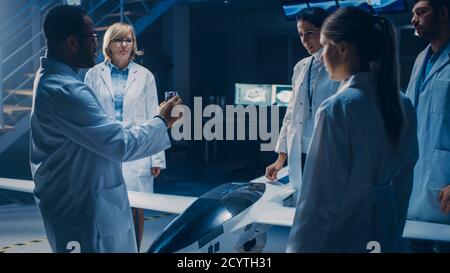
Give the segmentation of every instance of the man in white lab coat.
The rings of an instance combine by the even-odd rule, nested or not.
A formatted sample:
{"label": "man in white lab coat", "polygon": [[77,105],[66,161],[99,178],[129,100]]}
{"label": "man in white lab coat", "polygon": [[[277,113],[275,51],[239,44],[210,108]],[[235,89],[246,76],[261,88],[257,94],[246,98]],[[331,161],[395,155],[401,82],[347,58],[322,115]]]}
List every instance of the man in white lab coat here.
{"label": "man in white lab coat", "polygon": [[130,206],[121,169],[121,162],[139,159],[161,151],[171,146],[167,130],[177,119],[169,115],[174,106],[180,104],[181,100],[177,97],[162,105],[158,114],[154,118],[136,126],[126,126],[109,118],[105,113],[92,92],[77,75],[77,68],[88,68],[94,66],[97,42],[92,20],[81,8],[66,5],[56,7],[50,10],[44,20],[44,32],[47,42],[48,53],[41,60],[41,67],[37,72],[34,84],[33,107],[31,118],[31,136],[30,161],[35,187],[34,194],[43,219],[46,233],[53,252],[67,252],[75,247],[75,251],[88,252],[137,252],[136,244]]}
{"label": "man in white lab coat", "polygon": [[277,173],[283,166],[287,158],[289,169],[289,178],[291,185],[295,188],[294,201],[295,203],[300,193],[302,177],[302,171],[308,150],[314,126],[314,120],[316,112],[322,102],[336,92],[340,83],[331,80],[320,58],[322,51],[322,46],[320,43],[320,32],[322,24],[326,17],[326,11],[321,8],[310,8],[303,11],[297,17],[297,28],[302,44],[311,56],[301,60],[295,65],[292,81],[293,93],[286,112],[275,151],[278,153],[278,159],[272,164],[266,168],[266,178],[273,180],[277,179]]}
{"label": "man in white lab coat", "polygon": [[[418,55],[413,69],[408,87],[407,94],[413,102],[418,118],[419,159],[415,168],[414,177],[414,186],[409,205],[408,218],[413,220],[426,221],[445,224],[450,224],[450,215],[445,212],[445,207],[441,210],[439,198],[444,188],[450,184],[450,43],[449,0],[417,0],[413,8],[413,16],[411,22],[416,30],[416,35],[430,41],[430,45]],[[434,243],[412,241],[412,247],[414,251],[434,251]]]}

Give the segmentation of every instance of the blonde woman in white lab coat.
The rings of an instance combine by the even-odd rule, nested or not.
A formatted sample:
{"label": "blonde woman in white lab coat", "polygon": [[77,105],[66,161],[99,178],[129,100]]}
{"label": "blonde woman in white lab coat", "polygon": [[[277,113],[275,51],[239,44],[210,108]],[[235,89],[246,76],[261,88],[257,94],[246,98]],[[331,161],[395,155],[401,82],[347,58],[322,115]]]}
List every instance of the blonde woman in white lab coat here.
{"label": "blonde woman in white lab coat", "polygon": [[[94,92],[104,110],[111,118],[128,123],[138,123],[150,119],[157,114],[158,106],[158,100],[155,79],[151,72],[133,61],[134,57],[143,53],[137,50],[136,37],[133,27],[123,23],[116,23],[109,27],[104,36],[103,49],[105,61],[95,66],[88,71],[85,78],[85,82]],[[153,179],[160,174],[160,170],[165,168],[165,155],[163,151],[152,156],[131,162],[123,163],[122,168],[123,174],[128,190],[146,192],[153,192]],[[133,209],[133,213],[138,249],[142,238],[144,222],[144,214],[143,209]]]}

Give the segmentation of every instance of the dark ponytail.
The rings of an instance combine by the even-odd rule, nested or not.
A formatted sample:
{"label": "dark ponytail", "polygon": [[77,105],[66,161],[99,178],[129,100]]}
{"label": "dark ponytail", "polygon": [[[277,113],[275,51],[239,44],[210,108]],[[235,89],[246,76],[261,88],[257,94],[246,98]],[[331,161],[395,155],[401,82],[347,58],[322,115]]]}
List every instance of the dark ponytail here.
{"label": "dark ponytail", "polygon": [[404,111],[400,96],[399,81],[399,66],[396,41],[396,33],[393,24],[386,18],[378,16],[373,16],[366,12],[360,9],[352,7],[339,9],[327,18],[322,28],[322,34],[325,38],[335,42],[347,42],[354,45],[358,52],[363,65],[369,67],[377,76],[377,95],[385,128],[393,145],[397,146],[400,134],[404,125]]}
{"label": "dark ponytail", "polygon": [[387,131],[393,143],[397,146],[399,139],[399,137],[404,125],[404,111],[400,96],[399,69],[399,63],[397,51],[396,32],[392,22],[382,16],[378,19],[381,28],[381,32],[383,36],[379,61],[379,69],[376,71],[378,76],[377,85],[378,89],[377,93],[384,122]]}

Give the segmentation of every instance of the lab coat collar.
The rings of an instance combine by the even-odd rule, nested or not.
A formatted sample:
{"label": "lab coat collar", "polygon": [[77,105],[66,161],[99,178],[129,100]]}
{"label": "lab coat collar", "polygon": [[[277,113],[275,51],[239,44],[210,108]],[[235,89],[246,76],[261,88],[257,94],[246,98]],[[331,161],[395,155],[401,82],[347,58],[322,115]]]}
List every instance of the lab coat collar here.
{"label": "lab coat collar", "polygon": [[[104,61],[101,67],[101,75],[104,82],[112,98],[114,98],[112,85],[111,72],[111,68],[113,64],[108,61]],[[137,79],[137,75],[139,70],[138,66],[132,61],[130,61],[129,66],[128,64],[127,69],[129,69],[128,77],[126,85],[124,92],[124,97],[132,85]]]}
{"label": "lab coat collar", "polygon": [[317,61],[322,62],[322,61],[320,57],[323,51],[323,46],[321,49],[316,52],[317,53],[312,54],[313,58]]}
{"label": "lab coat collar", "polygon": [[376,77],[373,71],[367,70],[369,71],[360,72],[352,75],[347,79],[341,82],[341,84],[337,92],[338,93],[342,92],[342,91],[355,85],[358,84],[374,83],[376,81]]}
{"label": "lab coat collar", "polygon": [[129,72],[128,77],[124,94],[126,94],[132,85],[137,79],[138,71],[138,66],[132,61],[128,64]]}
{"label": "lab coat collar", "polygon": [[114,95],[113,92],[111,74],[111,70],[108,64],[108,61],[106,61],[100,66],[101,72],[101,77],[110,94],[111,98],[114,99]]}
{"label": "lab coat collar", "polygon": [[56,70],[58,74],[68,74],[81,80],[81,79],[77,73],[78,69],[74,68],[63,62],[59,60],[53,55],[47,51],[45,55],[45,56],[40,58],[40,64],[43,69],[52,69]]}
{"label": "lab coat collar", "polygon": [[[431,71],[428,74],[423,84],[424,87],[427,83],[433,76],[436,72],[440,71],[443,66],[447,65],[450,59],[450,42],[447,42],[446,46],[442,50],[438,58],[432,67]],[[431,50],[431,45],[429,45],[426,52],[428,52],[428,50]]]}
{"label": "lab coat collar", "polygon": [[125,69],[121,69],[119,68],[114,64],[110,61],[106,61],[107,64],[111,70],[114,68],[118,70],[119,71],[126,71],[127,69],[129,72],[132,65],[132,64],[131,60]]}

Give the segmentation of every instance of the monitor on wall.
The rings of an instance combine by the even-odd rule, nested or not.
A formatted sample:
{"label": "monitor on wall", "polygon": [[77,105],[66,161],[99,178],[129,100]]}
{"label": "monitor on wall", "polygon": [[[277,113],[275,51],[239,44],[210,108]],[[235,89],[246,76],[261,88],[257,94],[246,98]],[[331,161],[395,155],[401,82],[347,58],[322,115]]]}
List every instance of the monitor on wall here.
{"label": "monitor on wall", "polygon": [[395,13],[402,12],[406,11],[406,0],[283,0],[281,1],[283,9],[285,15],[288,20],[295,20],[296,16],[303,10],[309,7],[322,7],[330,13],[334,11],[340,7],[347,7],[351,6],[360,8],[375,14],[390,13]]}
{"label": "monitor on wall", "polygon": [[303,10],[309,7],[308,6],[306,3],[290,3],[292,4],[288,4],[281,6],[283,7],[283,11],[285,15],[288,20],[295,20],[297,15],[298,14]]}
{"label": "monitor on wall", "polygon": [[263,105],[268,106],[274,104],[274,95],[272,89],[272,85],[268,84],[249,84],[235,83],[235,104],[246,105]]}
{"label": "monitor on wall", "polygon": [[264,106],[277,105],[283,107],[287,106],[291,98],[292,94],[292,85],[266,84],[251,84],[235,83],[235,105],[255,105]]}
{"label": "monitor on wall", "polygon": [[275,91],[275,104],[279,106],[287,107],[291,99],[293,93],[292,90],[292,85],[273,85],[273,87]]}

